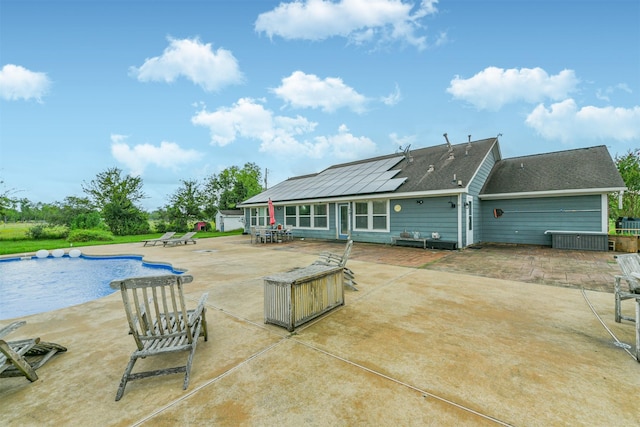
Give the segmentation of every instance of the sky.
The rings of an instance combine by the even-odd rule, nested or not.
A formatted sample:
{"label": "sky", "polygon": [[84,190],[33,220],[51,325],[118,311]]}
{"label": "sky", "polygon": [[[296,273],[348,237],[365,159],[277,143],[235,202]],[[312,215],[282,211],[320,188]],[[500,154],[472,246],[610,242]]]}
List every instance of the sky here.
{"label": "sky", "polygon": [[0,0],[0,191],[38,203],[62,202],[68,196],[85,197],[82,186],[114,166],[142,179],[145,198],[140,205],[149,212],[165,205],[184,180],[203,180],[229,167],[257,163],[269,188],[290,177],[314,173],[332,165],[412,149],[445,144],[444,132],[453,144],[499,136],[502,158],[605,145],[613,158],[640,148],[640,2],[636,0],[304,0],[293,1],[243,0]]}

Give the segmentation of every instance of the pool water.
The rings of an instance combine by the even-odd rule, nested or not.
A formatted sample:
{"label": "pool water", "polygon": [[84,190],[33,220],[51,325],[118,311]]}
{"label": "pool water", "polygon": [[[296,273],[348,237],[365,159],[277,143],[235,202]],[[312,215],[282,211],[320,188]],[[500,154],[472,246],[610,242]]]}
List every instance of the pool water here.
{"label": "pool water", "polygon": [[72,257],[66,255],[61,257],[34,258],[24,259],[17,258],[0,261],[0,320],[40,313],[76,305],[108,295],[116,292],[109,285],[112,280],[120,278],[166,274],[179,274],[183,271],[174,270],[171,265],[142,262],[142,257],[132,256],[104,257],[90,257],[86,256]]}

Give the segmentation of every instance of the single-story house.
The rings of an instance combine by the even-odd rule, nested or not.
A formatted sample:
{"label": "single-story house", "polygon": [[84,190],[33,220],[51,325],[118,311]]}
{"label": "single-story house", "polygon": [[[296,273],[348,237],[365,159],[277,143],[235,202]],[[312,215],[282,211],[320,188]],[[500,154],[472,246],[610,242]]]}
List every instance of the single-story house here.
{"label": "single-story house", "polygon": [[268,202],[273,202],[276,223],[293,228],[294,236],[324,239],[351,239],[355,241],[378,243],[400,243],[400,236],[427,239],[432,247],[462,248],[482,242],[552,245],[554,237],[569,238],[578,249],[607,250],[608,214],[608,194],[626,190],[625,185],[606,147],[600,146],[503,159],[497,137],[451,145],[445,133],[446,144],[401,152],[332,166],[318,173],[290,178],[241,203],[239,207],[244,208],[246,231],[251,227],[269,225]]}
{"label": "single-story house", "polygon": [[245,218],[243,209],[231,209],[227,210],[219,210],[216,214],[216,218],[215,222],[216,226],[216,230],[222,232],[226,231],[230,231],[240,229],[245,229]]}

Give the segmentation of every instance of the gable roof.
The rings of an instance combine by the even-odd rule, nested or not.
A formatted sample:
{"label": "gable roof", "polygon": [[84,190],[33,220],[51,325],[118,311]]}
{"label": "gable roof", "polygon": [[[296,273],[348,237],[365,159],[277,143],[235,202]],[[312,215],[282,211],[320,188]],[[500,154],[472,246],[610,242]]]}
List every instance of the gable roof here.
{"label": "gable roof", "polygon": [[244,212],[242,209],[229,209],[225,210],[221,210],[217,211],[222,215],[227,216],[243,216]]}
{"label": "gable roof", "polygon": [[625,190],[625,185],[606,147],[602,146],[592,147],[498,160],[480,193],[480,198],[485,199],[532,195],[557,194],[599,193]]}
{"label": "gable roof", "polygon": [[398,153],[332,166],[318,173],[288,179],[243,202],[240,206],[266,203],[270,199],[274,202],[335,198],[347,196],[385,194],[444,192],[452,193],[462,191],[457,182],[459,179],[465,187],[474,176],[489,152],[497,142],[497,137],[455,145],[445,144]]}

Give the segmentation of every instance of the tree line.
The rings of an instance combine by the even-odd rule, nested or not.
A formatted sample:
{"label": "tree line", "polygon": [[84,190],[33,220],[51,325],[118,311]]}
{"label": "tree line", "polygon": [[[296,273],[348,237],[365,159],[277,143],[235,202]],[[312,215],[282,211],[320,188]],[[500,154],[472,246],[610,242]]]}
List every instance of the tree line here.
{"label": "tree line", "polygon": [[[263,191],[261,184],[262,175],[259,167],[253,163],[246,163],[242,168],[235,166],[230,167],[217,174],[213,174],[200,181],[193,179],[180,181],[180,186],[174,193],[169,195],[167,204],[153,212],[146,212],[139,203],[147,197],[143,189],[143,181],[141,177],[128,175],[116,167],[109,168],[97,174],[93,180],[81,183],[85,197],[68,196],[62,201],[51,203],[33,202],[26,198],[15,197],[17,191],[4,189],[0,193],[0,217],[5,222],[36,221],[67,227],[71,229],[88,229],[104,227],[116,236],[143,234],[153,231],[162,232],[169,230],[183,232],[193,228],[193,224],[200,221],[213,222],[218,211],[236,208],[237,204]],[[150,219],[155,223],[155,230],[151,230]]]}

